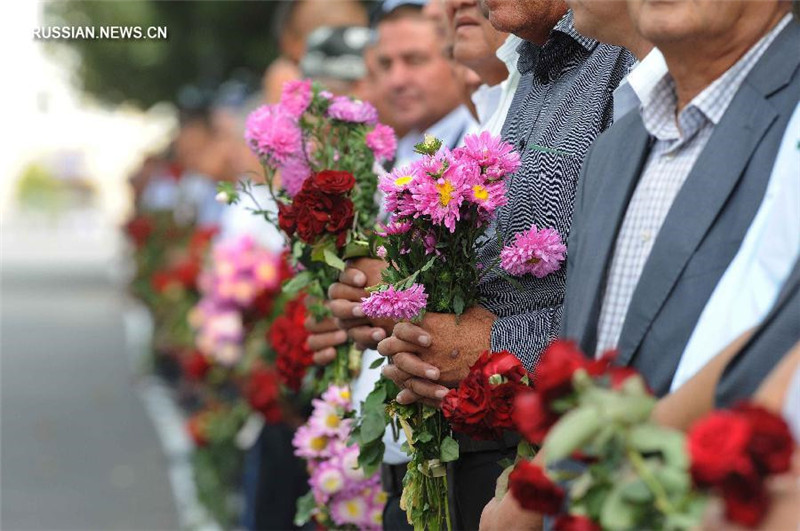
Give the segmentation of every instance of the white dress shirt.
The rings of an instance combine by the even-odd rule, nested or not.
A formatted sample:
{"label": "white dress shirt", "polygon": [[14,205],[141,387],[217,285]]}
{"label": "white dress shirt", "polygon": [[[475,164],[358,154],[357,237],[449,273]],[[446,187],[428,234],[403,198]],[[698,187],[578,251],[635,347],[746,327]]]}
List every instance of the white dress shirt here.
{"label": "white dress shirt", "polygon": [[666,63],[662,54],[657,48],[653,48],[642,60],[638,62],[613,93],[614,117],[614,122],[633,110],[639,110],[641,106],[648,104],[652,93],[656,85],[668,72]]}
{"label": "white dress shirt", "polygon": [[414,146],[424,140],[425,133],[442,140],[444,146],[453,148],[459,145],[466,134],[474,129],[476,123],[470,112],[465,105],[460,105],[440,120],[431,126],[427,131],[421,132],[414,129],[398,140],[395,167],[401,167],[417,159],[419,155],[414,152]]}
{"label": "white dress shirt", "polygon": [[789,386],[786,392],[783,410],[783,415],[789,426],[794,437],[795,441],[800,441],[800,366],[795,371]]}
{"label": "white dress shirt", "polygon": [[675,390],[688,380],[729,343],[764,319],[778,297],[779,293],[800,253],[800,104],[798,104],[788,125],[776,158],[764,197],[736,255],[724,273],[704,308],[684,351],[672,382],[671,390]]}
{"label": "white dress shirt", "polygon": [[496,56],[505,64],[509,74],[505,80],[494,86],[483,84],[473,94],[471,98],[475,105],[478,116],[478,125],[474,132],[487,131],[494,136],[500,136],[504,123],[520,80],[521,75],[517,67],[519,56],[516,48],[523,42],[520,38],[510,33],[504,44],[500,46],[496,52]]}

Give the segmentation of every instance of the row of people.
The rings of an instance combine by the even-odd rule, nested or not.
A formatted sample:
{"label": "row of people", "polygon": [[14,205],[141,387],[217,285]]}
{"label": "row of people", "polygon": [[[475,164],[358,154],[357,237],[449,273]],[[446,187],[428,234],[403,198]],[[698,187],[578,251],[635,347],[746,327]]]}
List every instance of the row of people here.
{"label": "row of people", "polygon": [[[348,338],[393,360],[382,372],[402,388],[397,401],[438,404],[448,388],[460,382],[483,350],[514,352],[529,369],[554,337],[575,339],[586,353],[618,350],[617,363],[637,368],[663,403],[659,413],[684,427],[715,404],[726,405],[753,394],[800,337],[797,263],[800,252],[800,56],[800,25],[791,12],[793,3],[783,0],[713,2],[506,0],[432,0],[428,2],[385,1],[376,26],[375,59],[378,92],[403,132],[396,164],[401,165],[412,157],[402,146],[412,146],[426,130],[454,147],[466,131],[488,128],[520,151],[521,168],[508,182],[508,204],[500,208],[480,253],[483,264],[496,262],[503,242],[534,225],[555,228],[568,242],[568,267],[544,278],[523,277],[521,290],[495,275],[486,275],[479,286],[481,305],[468,309],[458,320],[452,315],[427,313],[421,324],[372,322],[364,317],[359,303],[384,267],[377,259],[354,261],[329,293],[335,320],[307,323],[318,364],[330,360],[334,347]],[[509,497],[492,501],[501,460],[515,453],[514,437],[487,443],[460,438],[461,455],[452,468],[457,529],[537,527],[540,517],[524,513]],[[405,467],[398,442],[388,435],[383,482],[390,496],[384,525],[389,530],[406,526],[398,501]],[[469,123],[463,92],[473,74],[483,83],[471,96],[480,124]]]}

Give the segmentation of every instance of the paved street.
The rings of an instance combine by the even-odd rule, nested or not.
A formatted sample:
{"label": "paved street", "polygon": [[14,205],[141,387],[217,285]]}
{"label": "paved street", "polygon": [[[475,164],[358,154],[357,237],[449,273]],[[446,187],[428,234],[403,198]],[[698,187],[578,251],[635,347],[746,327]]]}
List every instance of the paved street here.
{"label": "paved street", "polygon": [[0,426],[0,465],[2,469],[0,527],[4,530],[126,530],[175,529],[179,527],[164,454],[134,386],[136,376],[126,351],[123,321],[124,301],[120,288],[107,276],[109,257],[87,251],[82,258],[70,261],[70,255],[80,255],[80,246],[94,243],[87,237],[70,242],[68,236],[58,235],[59,255],[49,257],[39,244],[34,266],[26,267],[24,250],[18,248],[29,238],[14,238],[3,228],[2,314],[0,382],[1,403]]}

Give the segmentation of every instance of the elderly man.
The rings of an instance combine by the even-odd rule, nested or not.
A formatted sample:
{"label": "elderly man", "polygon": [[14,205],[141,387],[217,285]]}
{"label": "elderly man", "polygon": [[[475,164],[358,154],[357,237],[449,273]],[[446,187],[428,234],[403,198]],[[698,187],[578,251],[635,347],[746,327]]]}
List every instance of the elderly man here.
{"label": "elderly man", "polygon": [[[490,21],[497,30],[511,32],[523,39],[518,67],[522,76],[501,136],[516,147],[522,158],[522,169],[508,181],[508,204],[500,209],[492,230],[506,241],[534,225],[555,228],[565,239],[569,232],[575,188],[582,162],[594,137],[611,123],[611,93],[632,64],[631,54],[617,47],[600,44],[575,32],[571,15],[563,1],[541,0],[486,0]],[[468,308],[458,321],[453,315],[428,313],[420,326],[402,322],[394,328],[393,336],[380,343],[379,350],[395,362],[383,372],[405,388],[397,398],[406,404],[422,397],[434,404],[448,391],[442,384],[454,385],[467,374],[470,366],[484,350],[511,350],[531,367],[541,351],[558,332],[565,279],[564,270],[543,279],[521,277],[522,291],[495,274],[486,274],[479,288],[484,305]],[[493,494],[494,481],[502,470],[496,462],[513,453],[514,440],[483,443],[461,438],[462,455],[455,467],[455,503],[462,528],[477,528],[480,511]],[[495,262],[501,251],[496,238],[488,238],[479,256],[485,267]]]}
{"label": "elderly man", "polygon": [[[670,71],[658,82],[639,113],[629,113],[596,142],[584,165],[569,250],[568,283],[563,324],[564,335],[576,339],[589,354],[617,347],[618,362],[638,368],[659,396],[680,385],[733,338],[763,318],[786,280],[797,253],[797,234],[773,246],[769,264],[759,262],[756,255],[744,256],[740,266],[771,273],[758,281],[741,284],[718,301],[736,325],[721,334],[708,334],[716,325],[699,323],[721,277],[727,273],[760,209],[766,208],[772,218],[792,208],[778,196],[765,194],[779,145],[800,96],[800,27],[788,14],[790,3],[778,0],[717,2],[712,0],[688,0],[658,3],[645,0],[628,0],[635,28],[662,52]],[[483,529],[535,527],[536,515],[524,514],[508,495],[497,506],[486,508]]]}

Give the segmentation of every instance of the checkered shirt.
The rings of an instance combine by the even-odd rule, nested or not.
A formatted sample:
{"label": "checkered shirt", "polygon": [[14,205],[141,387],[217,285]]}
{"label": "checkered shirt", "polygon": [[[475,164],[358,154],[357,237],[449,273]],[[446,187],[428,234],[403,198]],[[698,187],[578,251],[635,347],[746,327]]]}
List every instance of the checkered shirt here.
{"label": "checkered shirt", "polygon": [[[527,42],[520,44],[518,68],[522,76],[503,129],[502,138],[515,146],[521,155],[521,168],[507,180],[509,203],[500,208],[479,253],[480,263],[487,268],[497,264],[502,246],[498,239],[510,244],[515,234],[529,229],[534,222],[539,228],[555,228],[566,243],[571,222],[575,192],[581,167],[590,146],[598,134],[610,126],[612,119],[612,93],[634,62],[630,53],[618,47],[598,43],[581,35],[574,29],[572,13],[568,12],[556,26],[543,47]],[[566,267],[541,279],[526,275],[517,279],[523,290],[493,273],[486,274],[478,288],[482,305],[498,316],[491,333],[491,346],[494,351],[507,350],[517,355],[526,366],[533,367],[541,352],[559,332],[566,278]]]}
{"label": "checkered shirt", "polygon": [[777,26],[755,44],[743,57],[692,100],[678,115],[676,121],[677,99],[674,82],[669,73],[657,84],[648,103],[641,108],[644,125],[653,140],[651,151],[640,179],[629,203],[617,240],[602,304],[598,327],[597,356],[617,346],[634,292],[658,234],[678,193],[698,158],[745,78],[775,38],[792,18],[788,15]]}

